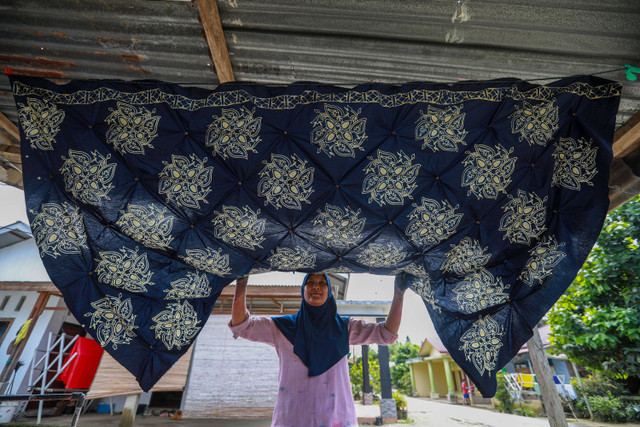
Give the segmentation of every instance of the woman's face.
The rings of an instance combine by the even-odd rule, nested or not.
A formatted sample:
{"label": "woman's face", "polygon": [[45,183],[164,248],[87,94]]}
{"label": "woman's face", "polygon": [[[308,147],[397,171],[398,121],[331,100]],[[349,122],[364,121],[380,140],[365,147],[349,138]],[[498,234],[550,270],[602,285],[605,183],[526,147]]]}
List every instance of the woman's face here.
{"label": "woman's face", "polygon": [[328,284],[324,274],[310,274],[306,282],[304,289],[304,300],[312,306],[322,306],[328,297]]}

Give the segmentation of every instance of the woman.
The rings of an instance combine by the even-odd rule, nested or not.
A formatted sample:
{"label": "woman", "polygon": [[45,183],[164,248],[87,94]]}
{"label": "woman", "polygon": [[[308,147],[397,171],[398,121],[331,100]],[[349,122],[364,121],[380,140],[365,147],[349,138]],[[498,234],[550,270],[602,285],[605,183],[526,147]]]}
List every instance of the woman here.
{"label": "woman", "polygon": [[328,278],[325,274],[310,274],[305,277],[301,291],[303,299],[298,314],[271,318],[250,316],[246,306],[246,290],[247,278],[237,279],[230,326],[235,338],[240,337],[274,346],[279,357],[278,393],[271,426],[318,427],[358,426],[351,390],[347,357],[349,345],[374,344],[389,345],[396,340],[401,317],[405,287],[396,282],[392,306],[385,322],[374,324],[339,316]]}

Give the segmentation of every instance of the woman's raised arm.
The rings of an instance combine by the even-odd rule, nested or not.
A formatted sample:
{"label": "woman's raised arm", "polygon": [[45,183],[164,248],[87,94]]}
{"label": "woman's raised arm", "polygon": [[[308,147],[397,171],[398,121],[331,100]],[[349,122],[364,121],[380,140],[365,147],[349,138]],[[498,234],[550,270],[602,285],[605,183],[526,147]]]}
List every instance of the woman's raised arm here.
{"label": "woman's raised arm", "polygon": [[232,308],[232,314],[231,325],[234,326],[239,324],[245,321],[249,315],[246,305],[246,288],[248,280],[248,276],[246,276],[236,280],[236,285],[233,303]]}
{"label": "woman's raised arm", "polygon": [[408,286],[407,286],[406,282],[401,275],[397,275],[394,282],[394,294],[389,313],[385,322],[385,328],[396,336],[400,326],[403,306],[404,294]]}

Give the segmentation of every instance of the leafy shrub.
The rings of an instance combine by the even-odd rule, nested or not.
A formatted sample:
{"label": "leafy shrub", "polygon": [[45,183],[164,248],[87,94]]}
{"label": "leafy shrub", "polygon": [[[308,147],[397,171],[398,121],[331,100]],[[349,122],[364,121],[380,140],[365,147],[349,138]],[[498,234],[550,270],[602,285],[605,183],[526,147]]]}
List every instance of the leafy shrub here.
{"label": "leafy shrub", "polygon": [[507,386],[507,383],[504,377],[504,374],[496,374],[497,382],[497,389],[495,397],[499,402],[498,411],[506,413],[510,413],[510,414],[514,412],[514,407],[513,398]]}
{"label": "leafy shrub", "polygon": [[399,391],[394,391],[392,394],[393,399],[395,400],[396,404],[397,415],[398,419],[405,419],[407,410],[407,402],[404,394]]}
{"label": "leafy shrub", "polygon": [[579,417],[589,417],[587,402],[595,418],[601,421],[623,422],[635,415],[632,405],[625,409],[625,403],[621,397],[626,392],[621,383],[611,378],[604,375],[592,375],[582,380],[582,386],[580,386],[575,378],[571,382],[579,398],[575,401],[575,409]]}
{"label": "leafy shrub", "polygon": [[590,376],[582,380],[582,387],[577,386],[581,389],[582,393],[588,396],[600,396],[604,397],[609,396],[618,397],[624,394],[624,387],[619,382],[612,378],[602,375],[590,375]]}
{"label": "leafy shrub", "polygon": [[534,409],[533,409],[525,404],[522,404],[515,408],[516,413],[517,413],[522,416],[531,417],[536,417],[537,415]]}
{"label": "leafy shrub", "polygon": [[626,412],[624,409],[624,404],[622,400],[618,398],[610,396],[589,396],[588,400],[595,417],[600,421],[622,422],[626,420]]}
{"label": "leafy shrub", "polygon": [[640,422],[640,404],[630,404],[627,408],[626,414],[627,416],[627,421],[630,422]]}

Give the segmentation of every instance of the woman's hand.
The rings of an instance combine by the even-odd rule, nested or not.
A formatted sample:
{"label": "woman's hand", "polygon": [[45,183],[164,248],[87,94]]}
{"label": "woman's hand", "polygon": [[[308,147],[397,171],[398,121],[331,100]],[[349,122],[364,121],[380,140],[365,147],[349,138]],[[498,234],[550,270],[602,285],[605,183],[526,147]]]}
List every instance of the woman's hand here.
{"label": "woman's hand", "polygon": [[394,293],[399,293],[404,294],[404,293],[408,288],[409,278],[404,274],[400,274],[395,276],[394,285]]}

